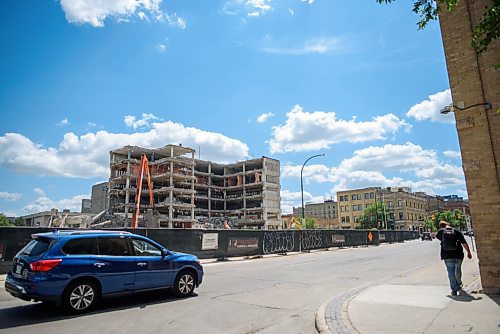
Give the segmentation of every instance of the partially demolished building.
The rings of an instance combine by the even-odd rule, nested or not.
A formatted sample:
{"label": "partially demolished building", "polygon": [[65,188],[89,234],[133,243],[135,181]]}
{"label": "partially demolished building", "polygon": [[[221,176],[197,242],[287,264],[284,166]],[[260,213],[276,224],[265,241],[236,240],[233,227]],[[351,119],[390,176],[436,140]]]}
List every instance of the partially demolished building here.
{"label": "partially demolished building", "polygon": [[130,221],[136,205],[137,184],[141,155],[145,154],[148,158],[155,209],[151,210],[147,183],[143,182],[140,206],[139,225],[152,227],[179,228],[191,228],[212,220],[230,221],[232,226],[244,228],[272,229],[281,227],[280,200],[280,164],[278,160],[264,157],[231,164],[223,164],[195,159],[195,149],[171,144],[157,149],[149,149],[133,146],[126,146],[110,152],[109,209],[112,214],[122,216],[125,221]]}

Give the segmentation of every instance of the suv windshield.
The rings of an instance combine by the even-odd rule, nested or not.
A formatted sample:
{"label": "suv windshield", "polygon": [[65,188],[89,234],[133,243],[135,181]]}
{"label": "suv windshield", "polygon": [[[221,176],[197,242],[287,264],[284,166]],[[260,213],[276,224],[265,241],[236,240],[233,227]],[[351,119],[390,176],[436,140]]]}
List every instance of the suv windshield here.
{"label": "suv windshield", "polygon": [[38,237],[38,238],[32,240],[18,253],[20,254],[30,256],[36,256],[41,254],[45,252],[49,249],[51,244],[51,240],[46,238],[42,238]]}

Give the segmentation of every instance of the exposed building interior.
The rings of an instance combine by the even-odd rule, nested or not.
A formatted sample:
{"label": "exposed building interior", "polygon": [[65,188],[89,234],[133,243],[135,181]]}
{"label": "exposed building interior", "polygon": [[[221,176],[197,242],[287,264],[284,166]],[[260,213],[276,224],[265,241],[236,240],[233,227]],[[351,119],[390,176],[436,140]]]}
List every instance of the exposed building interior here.
{"label": "exposed building interior", "polygon": [[149,149],[133,146],[126,146],[110,152],[110,161],[111,173],[109,183],[109,203],[110,213],[122,216],[126,222],[132,217],[136,204],[137,186],[142,154],[147,157],[151,183],[151,191],[154,203],[154,211],[150,203],[148,183],[142,183],[139,210],[139,221],[144,225],[150,227],[181,228],[191,228],[201,224],[208,223],[213,219],[226,220],[239,228],[252,228],[265,229],[280,228],[280,164],[278,160],[265,157],[229,164],[224,164],[194,159],[195,149],[171,144],[157,149]]}

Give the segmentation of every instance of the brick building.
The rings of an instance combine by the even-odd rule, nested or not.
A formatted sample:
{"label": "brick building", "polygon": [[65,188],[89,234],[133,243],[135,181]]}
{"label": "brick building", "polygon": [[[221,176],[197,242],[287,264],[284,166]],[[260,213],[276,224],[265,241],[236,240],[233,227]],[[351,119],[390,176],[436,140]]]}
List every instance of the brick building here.
{"label": "brick building", "polygon": [[[441,10],[439,18],[453,102],[457,129],[461,151],[462,161],[467,187],[472,219],[476,236],[482,286],[486,293],[500,293],[500,231],[499,227],[500,207],[500,114],[496,113],[500,106],[500,71],[495,69],[495,64],[499,63],[500,39],[494,39],[485,53],[477,55],[471,45],[472,30],[479,22],[487,7],[492,7],[494,0],[465,0],[459,2],[456,8],[451,11]],[[490,103],[491,109],[485,108],[484,103]]]}

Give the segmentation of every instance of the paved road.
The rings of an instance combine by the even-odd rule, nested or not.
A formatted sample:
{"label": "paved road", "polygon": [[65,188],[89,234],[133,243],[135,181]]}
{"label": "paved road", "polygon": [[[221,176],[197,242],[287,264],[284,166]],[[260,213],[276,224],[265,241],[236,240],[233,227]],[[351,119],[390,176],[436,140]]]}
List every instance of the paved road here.
{"label": "paved road", "polygon": [[197,291],[197,296],[185,299],[176,299],[166,292],[149,293],[105,302],[98,310],[86,315],[69,317],[63,315],[56,310],[39,304],[25,302],[11,298],[0,288],[0,333],[129,333],[297,333],[315,333],[315,315],[320,305],[333,296],[343,294],[349,290],[382,282],[429,263],[438,257],[439,242],[435,241],[417,241],[400,244],[389,244],[376,247],[352,248],[234,262],[205,264],[205,282]]}

